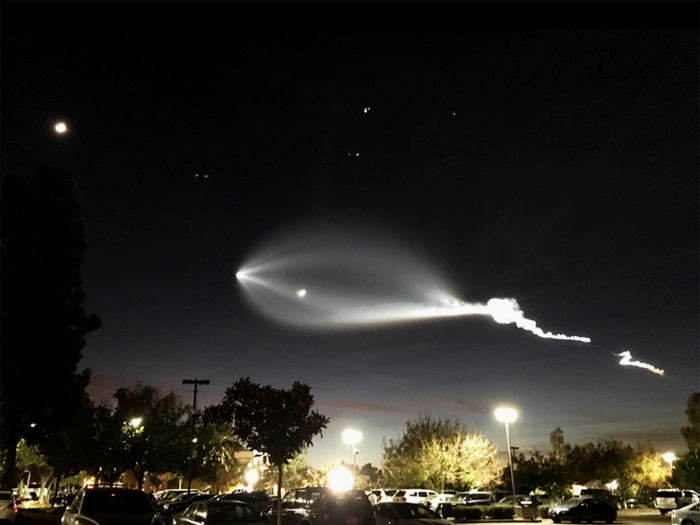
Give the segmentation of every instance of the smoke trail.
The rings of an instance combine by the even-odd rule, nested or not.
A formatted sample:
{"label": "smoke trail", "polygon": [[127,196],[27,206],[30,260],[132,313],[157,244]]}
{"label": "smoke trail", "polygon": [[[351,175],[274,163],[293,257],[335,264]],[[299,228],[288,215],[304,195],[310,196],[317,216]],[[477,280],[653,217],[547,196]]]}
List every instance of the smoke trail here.
{"label": "smoke trail", "polygon": [[649,364],[638,361],[632,360],[631,353],[630,351],[626,351],[619,354],[613,354],[618,357],[622,357],[619,364],[625,366],[633,366],[646,369],[656,374],[660,375],[664,375],[664,370],[655,367]]}

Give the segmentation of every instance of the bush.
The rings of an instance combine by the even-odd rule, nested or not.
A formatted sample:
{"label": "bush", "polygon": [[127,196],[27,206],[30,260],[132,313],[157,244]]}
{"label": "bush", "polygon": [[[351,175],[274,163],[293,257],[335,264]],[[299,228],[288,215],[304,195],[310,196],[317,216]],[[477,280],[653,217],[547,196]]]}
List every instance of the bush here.
{"label": "bush", "polygon": [[542,505],[538,506],[538,514],[540,518],[549,518],[549,511],[551,507],[551,505]]}
{"label": "bush", "polygon": [[482,510],[486,507],[476,506],[459,506],[453,508],[455,520],[459,521],[474,520],[478,520],[482,518]]}
{"label": "bush", "polygon": [[487,508],[486,512],[486,516],[492,517],[494,519],[510,519],[514,518],[515,510],[513,506],[501,505],[495,505]]}

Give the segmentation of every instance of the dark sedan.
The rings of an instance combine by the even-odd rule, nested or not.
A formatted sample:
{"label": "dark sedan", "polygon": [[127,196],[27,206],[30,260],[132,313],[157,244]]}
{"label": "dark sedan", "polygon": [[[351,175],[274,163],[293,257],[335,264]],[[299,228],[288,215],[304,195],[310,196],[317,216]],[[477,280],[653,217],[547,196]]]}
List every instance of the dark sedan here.
{"label": "dark sedan", "polygon": [[250,506],[241,502],[224,500],[216,501],[210,500],[192,503],[185,511],[175,516],[172,521],[173,525],[209,525],[214,523],[221,524],[254,525],[261,525],[261,519],[258,513]]}
{"label": "dark sedan", "polygon": [[570,521],[575,524],[583,522],[603,521],[606,523],[613,523],[617,517],[617,513],[616,508],[604,501],[593,498],[571,498],[550,508],[549,516],[555,524],[564,521]]}

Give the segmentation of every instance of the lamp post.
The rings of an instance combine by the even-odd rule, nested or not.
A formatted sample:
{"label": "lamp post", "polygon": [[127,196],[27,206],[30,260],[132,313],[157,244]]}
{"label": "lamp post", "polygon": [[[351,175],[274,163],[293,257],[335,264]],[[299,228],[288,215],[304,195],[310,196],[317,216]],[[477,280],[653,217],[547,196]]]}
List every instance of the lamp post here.
{"label": "lamp post", "polygon": [[191,441],[190,442],[188,466],[188,477],[187,500],[188,502],[189,500],[191,489],[191,476],[193,452],[193,446],[196,441],[195,438],[195,419],[197,414],[196,405],[198,388],[198,385],[206,385],[210,384],[210,380],[184,379],[181,384],[193,384],[194,386],[193,394],[194,394],[193,400]]}
{"label": "lamp post", "polygon": [[344,442],[352,446],[353,460],[353,488],[355,487],[356,467],[356,456],[360,451],[354,446],[361,441],[363,436],[361,432],[352,429],[348,429],[343,432],[342,438]]}
{"label": "lamp post", "polygon": [[514,475],[512,457],[512,451],[510,443],[509,430],[509,423],[514,422],[517,418],[517,412],[514,408],[506,407],[497,407],[494,413],[497,421],[505,423],[505,427],[507,442],[509,462],[513,497],[515,497],[516,493],[514,479]]}

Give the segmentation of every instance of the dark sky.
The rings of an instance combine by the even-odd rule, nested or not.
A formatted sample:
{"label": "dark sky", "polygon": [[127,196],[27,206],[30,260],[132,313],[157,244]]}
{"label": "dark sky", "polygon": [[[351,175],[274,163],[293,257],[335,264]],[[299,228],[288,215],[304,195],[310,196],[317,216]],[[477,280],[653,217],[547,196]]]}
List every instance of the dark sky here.
{"label": "dark sky", "polygon": [[[523,450],[547,446],[549,432],[559,425],[573,444],[612,437],[631,442],[652,440],[662,450],[684,451],[680,434],[687,396],[699,389],[698,31],[580,31],[420,33],[276,33],[91,30],[67,32],[5,28],[2,49],[2,171],[29,178],[45,163],[66,167],[77,181],[91,247],[83,267],[87,309],[103,318],[103,327],[89,337],[81,365],[93,369],[92,395],[105,399],[117,388],[143,381],[192,399],[180,381],[186,377],[212,380],[200,399],[210,405],[240,376],[287,389],[295,379],[312,385],[319,411],[331,417],[331,425],[309,454],[314,465],[351,457],[339,434],[349,425],[366,433],[358,461],[379,464],[382,437],[393,438],[421,412],[458,419],[481,430],[504,449],[503,427],[490,414],[499,402],[513,403],[522,413],[513,430],[513,444]],[[261,316],[247,304],[233,275],[259,243],[276,232],[301,222],[326,225],[359,220],[392,233],[432,263],[461,299],[473,301],[512,296],[544,330],[590,336],[598,346],[547,340],[485,318],[462,317],[335,332],[317,332],[281,326]],[[624,351],[667,372],[663,378],[640,368],[621,367],[613,354]],[[70,131],[59,137],[51,128],[62,119]]]}

